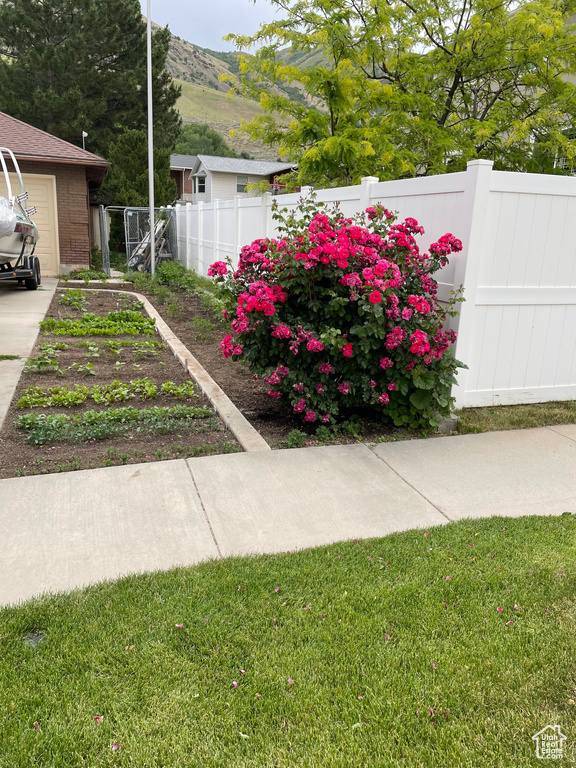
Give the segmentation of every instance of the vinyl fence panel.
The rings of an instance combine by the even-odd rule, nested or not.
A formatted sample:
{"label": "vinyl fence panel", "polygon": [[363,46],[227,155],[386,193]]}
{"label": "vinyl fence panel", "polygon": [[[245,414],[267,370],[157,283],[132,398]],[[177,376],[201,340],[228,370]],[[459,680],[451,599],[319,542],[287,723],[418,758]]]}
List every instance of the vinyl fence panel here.
{"label": "vinyl fence panel", "polygon": [[[382,182],[370,176],[356,186],[317,191],[317,201],[337,204],[345,216],[351,216],[378,202],[399,214],[400,221],[411,215],[426,229],[418,244],[422,251],[448,231],[463,240],[463,252],[452,256],[450,264],[437,274],[440,300],[448,301],[451,291],[462,285],[466,301],[460,305],[459,316],[449,322],[458,332],[455,356],[469,366],[460,372],[453,393],[458,407],[576,399],[576,240],[572,234],[576,220],[576,178],[493,171],[490,161],[480,160],[470,162],[465,172],[430,177]],[[268,194],[258,198],[236,198],[230,201],[178,206],[178,232],[181,261],[204,276],[210,263],[229,258],[236,267],[241,247],[255,239],[278,234],[272,214],[273,198]],[[301,193],[280,196],[277,200],[279,207],[297,211],[300,199],[311,191],[304,188]]]}

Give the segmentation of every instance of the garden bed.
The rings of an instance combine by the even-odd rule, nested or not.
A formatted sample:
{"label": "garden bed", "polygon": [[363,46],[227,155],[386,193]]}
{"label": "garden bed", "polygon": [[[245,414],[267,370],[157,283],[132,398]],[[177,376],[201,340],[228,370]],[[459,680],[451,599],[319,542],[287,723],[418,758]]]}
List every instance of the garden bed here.
{"label": "garden bed", "polygon": [[[63,292],[56,292],[31,357],[23,374],[0,435],[2,447],[0,478],[73,470],[237,451],[242,449],[213,411],[211,403],[199,393],[169,349],[162,343],[138,302],[123,294],[81,291],[77,289],[67,295],[72,304],[62,304]],[[115,313],[105,328],[94,316],[105,318],[110,313]],[[87,328],[77,328],[77,322],[89,312]]]}
{"label": "garden bed", "polygon": [[158,285],[143,275],[138,275],[136,286],[129,282],[114,285],[92,284],[91,289],[103,288],[126,291],[134,291],[145,295],[178,337],[252,425],[274,449],[332,444],[347,444],[361,441],[370,442],[422,438],[421,433],[374,421],[371,417],[359,414],[330,429],[307,424],[298,416],[267,394],[269,386],[252,375],[241,362],[223,356],[220,343],[228,328],[206,298],[201,288],[196,292]]}

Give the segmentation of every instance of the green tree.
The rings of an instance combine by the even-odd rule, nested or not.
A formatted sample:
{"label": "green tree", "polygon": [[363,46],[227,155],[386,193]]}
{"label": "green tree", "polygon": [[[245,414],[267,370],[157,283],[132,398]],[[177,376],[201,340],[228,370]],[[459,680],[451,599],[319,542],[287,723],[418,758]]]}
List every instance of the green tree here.
{"label": "green tree", "polygon": [[[73,143],[80,144],[82,131],[88,132],[87,148],[106,157],[110,145],[124,129],[146,129],[146,29],[138,0],[4,0],[0,4],[0,110]],[[170,32],[163,28],[153,35],[153,88],[156,143],[170,148],[177,137],[180,120],[174,107],[179,93],[165,69]]]}
{"label": "green tree", "polygon": [[[284,19],[265,25],[252,37],[229,35],[239,48],[259,46],[255,55],[242,59],[240,78],[230,77],[237,91],[259,99],[265,113],[242,125],[253,139],[279,145],[280,151],[298,163],[301,183],[350,183],[369,173],[385,179],[462,170],[468,160],[480,157],[493,160],[496,168],[523,171],[553,167],[554,156],[561,155],[571,162],[576,156],[576,143],[569,132],[576,116],[576,87],[565,78],[576,71],[576,27],[568,19],[575,11],[575,0],[502,0],[270,0],[284,12]],[[308,106],[271,93],[270,83],[299,82],[310,99]],[[295,54],[321,51],[322,58],[302,67],[278,56],[278,49],[289,46]]]}
{"label": "green tree", "polygon": [[181,127],[178,139],[175,146],[175,152],[184,155],[195,155],[202,154],[206,155],[237,158],[238,154],[232,149],[227,144],[219,133],[206,124],[199,124],[194,123],[184,125]]}
{"label": "green tree", "polygon": [[[120,205],[144,207],[148,205],[148,170],[147,137],[145,131],[127,130],[122,133],[117,140],[110,145],[108,156],[112,167],[102,187],[101,194],[105,202]],[[171,204],[177,198],[177,188],[175,180],[170,177],[170,149],[155,146],[154,155],[155,206],[159,206]]]}

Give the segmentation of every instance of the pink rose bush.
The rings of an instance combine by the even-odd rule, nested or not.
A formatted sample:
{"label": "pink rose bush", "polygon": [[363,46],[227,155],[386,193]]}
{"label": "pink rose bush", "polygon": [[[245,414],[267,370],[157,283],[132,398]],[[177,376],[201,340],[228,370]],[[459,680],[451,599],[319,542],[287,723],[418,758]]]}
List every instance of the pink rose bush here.
{"label": "pink rose bush", "polygon": [[242,248],[236,272],[220,261],[210,266],[209,273],[222,283],[222,293],[232,331],[220,342],[225,356],[244,358],[253,373],[261,375],[270,387],[268,395],[282,401],[308,423],[325,424],[368,407],[396,425],[428,429],[437,425],[439,416],[448,415],[451,403],[449,392],[460,363],[449,353],[457,335],[445,326],[446,317],[453,314],[458,295],[446,307],[439,303],[433,273],[448,263],[448,255],[461,251],[462,243],[450,233],[443,236],[422,254],[414,238],[425,231],[412,217],[396,224],[394,215],[378,204],[352,220],[306,199],[295,214],[275,214],[281,236],[277,239],[260,239]]}

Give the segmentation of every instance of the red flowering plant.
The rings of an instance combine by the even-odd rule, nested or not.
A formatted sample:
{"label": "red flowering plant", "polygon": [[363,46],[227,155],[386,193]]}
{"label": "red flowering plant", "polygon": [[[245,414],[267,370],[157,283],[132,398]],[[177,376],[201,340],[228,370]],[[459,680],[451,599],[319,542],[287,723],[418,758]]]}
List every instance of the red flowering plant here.
{"label": "red flowering plant", "polygon": [[231,332],[220,342],[225,356],[244,359],[252,372],[264,377],[270,397],[280,398],[307,422],[327,424],[368,407],[396,425],[429,430],[437,426],[441,416],[448,416],[451,404],[450,391],[457,367],[463,367],[449,352],[457,333],[444,329],[447,314],[454,315],[455,302],[462,300],[456,291],[447,307],[437,300],[437,283],[431,275],[447,263],[449,255],[462,249],[460,240],[448,233],[430,246],[429,253],[420,253],[414,236],[424,231],[412,217],[395,224],[395,216],[379,204],[351,220],[308,198],[293,212],[274,210],[281,238],[257,240],[242,248],[237,269],[232,273],[224,262],[215,262],[207,272],[221,282],[225,317],[231,321]]}

